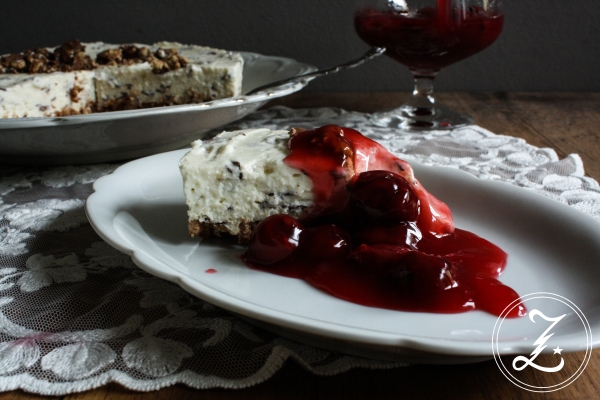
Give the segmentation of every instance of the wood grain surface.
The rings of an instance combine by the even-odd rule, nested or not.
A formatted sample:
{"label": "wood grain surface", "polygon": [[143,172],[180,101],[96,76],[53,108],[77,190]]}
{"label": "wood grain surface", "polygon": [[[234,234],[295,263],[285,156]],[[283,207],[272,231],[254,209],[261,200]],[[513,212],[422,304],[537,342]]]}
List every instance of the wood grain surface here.
{"label": "wood grain surface", "polygon": [[[339,375],[327,377],[313,375],[290,361],[268,381],[254,387],[238,390],[213,389],[209,390],[197,390],[179,385],[148,393],[132,392],[113,383],[92,391],[58,397],[33,395],[20,391],[1,393],[0,400],[51,399],[88,400],[113,399],[121,400],[190,399],[224,400],[229,399],[443,399],[591,399],[600,398],[600,350],[595,350],[583,374],[571,385],[559,391],[547,394],[532,393],[516,387],[503,376],[493,360],[476,364],[448,366],[417,365],[386,370],[374,370],[356,369]],[[474,115],[477,124],[496,133],[519,137],[536,146],[554,148],[561,158],[570,153],[578,153],[583,160],[587,175],[600,180],[600,93],[438,93],[438,102],[454,109]],[[296,108],[333,106],[356,111],[369,112],[393,108],[408,98],[408,93],[299,93],[273,102],[268,105],[282,105]],[[542,385],[550,379],[548,374],[529,368],[523,372],[531,379]],[[566,368],[576,366],[583,354],[565,354]],[[542,365],[552,355],[537,357]]]}

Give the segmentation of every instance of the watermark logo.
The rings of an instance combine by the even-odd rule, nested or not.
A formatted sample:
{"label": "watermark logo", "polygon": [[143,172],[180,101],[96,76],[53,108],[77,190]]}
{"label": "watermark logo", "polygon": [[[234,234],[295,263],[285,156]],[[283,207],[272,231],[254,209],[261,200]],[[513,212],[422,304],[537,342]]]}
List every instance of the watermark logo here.
{"label": "watermark logo", "polygon": [[[521,297],[510,304],[499,317],[494,328],[492,341],[495,361],[505,377],[520,388],[534,392],[550,392],[562,389],[576,380],[584,370],[592,354],[592,333],[586,317],[574,303],[564,297],[550,293],[533,293]],[[512,349],[504,347],[503,342],[525,337],[531,340],[531,353],[527,356],[523,355],[515,356],[510,354]],[[586,349],[585,353],[576,353],[576,361],[566,364],[562,354],[561,341],[567,341],[571,348],[575,340],[578,346]],[[512,310],[522,304],[528,309],[527,317],[505,320]],[[551,375],[551,379],[544,379],[553,383],[543,387],[537,383],[536,375],[528,370],[537,370]],[[548,356],[538,358],[549,346]]]}

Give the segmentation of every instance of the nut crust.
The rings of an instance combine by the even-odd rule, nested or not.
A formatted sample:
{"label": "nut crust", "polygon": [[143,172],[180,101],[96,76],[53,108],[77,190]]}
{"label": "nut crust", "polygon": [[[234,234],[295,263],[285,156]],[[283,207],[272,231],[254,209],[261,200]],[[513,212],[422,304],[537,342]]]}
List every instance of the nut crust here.
{"label": "nut crust", "polygon": [[223,237],[236,237],[238,244],[248,244],[258,222],[244,219],[238,225],[239,232],[236,234],[231,231],[222,223],[217,223],[210,221],[204,221],[194,220],[188,222],[188,229],[189,233],[192,237],[197,236],[204,238],[208,238],[212,236]]}

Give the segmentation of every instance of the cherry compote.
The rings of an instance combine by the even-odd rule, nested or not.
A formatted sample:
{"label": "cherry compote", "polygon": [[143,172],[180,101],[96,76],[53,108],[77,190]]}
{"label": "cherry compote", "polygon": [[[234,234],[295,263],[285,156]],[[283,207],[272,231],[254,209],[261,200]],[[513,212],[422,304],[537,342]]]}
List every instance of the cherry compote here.
{"label": "cherry compote", "polygon": [[[290,140],[291,154],[283,161],[308,175],[313,183],[314,205],[298,220],[288,215],[279,214],[266,218],[256,228],[248,248],[241,258],[252,268],[285,276],[302,279],[333,296],[363,305],[397,310],[447,313],[455,313],[478,309],[497,315],[520,296],[497,279],[505,267],[507,256],[501,249],[475,234],[455,228],[448,207],[426,191],[414,177],[410,165],[389,153],[378,144],[354,130],[331,125],[297,134]],[[510,317],[525,315],[525,308],[521,306],[514,309]]]}
{"label": "cherry compote", "polygon": [[377,170],[369,171],[358,174],[357,178],[352,184],[349,198],[352,208],[352,217],[358,219],[362,224],[389,225],[395,225],[402,222],[416,222],[419,210],[419,200],[407,181],[402,177],[392,172]]}
{"label": "cherry compote", "polygon": [[499,36],[503,28],[504,16],[500,11],[487,11],[479,7],[451,7],[449,0],[437,0],[438,8],[426,7],[415,10],[382,10],[370,8],[361,8],[355,13],[354,24],[358,35],[367,43],[373,46],[386,47],[386,55],[416,71],[438,71],[442,68],[455,63],[476,53],[491,45]]}
{"label": "cherry compote", "polygon": [[303,228],[302,224],[294,218],[288,215],[281,214],[267,218],[259,223],[250,241],[248,250],[245,255],[248,261],[265,265],[269,265],[285,259],[295,251],[299,243],[299,238]]}

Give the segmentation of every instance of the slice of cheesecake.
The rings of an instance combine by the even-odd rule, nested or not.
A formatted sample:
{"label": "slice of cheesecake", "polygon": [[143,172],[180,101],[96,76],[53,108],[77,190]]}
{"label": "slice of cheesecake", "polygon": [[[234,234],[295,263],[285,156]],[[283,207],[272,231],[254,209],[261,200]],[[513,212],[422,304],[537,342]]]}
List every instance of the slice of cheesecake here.
{"label": "slice of cheesecake", "polygon": [[48,117],[195,103],[236,96],[241,94],[243,59],[240,54],[206,47],[168,42],[162,42],[151,45],[137,44],[115,45],[98,42],[94,43],[83,43],[72,41],[55,48],[30,49],[24,52],[0,57],[0,118]]}
{"label": "slice of cheesecake", "polygon": [[312,181],[300,171],[285,164],[283,160],[289,154],[288,143],[290,136],[290,130],[249,129],[240,131],[224,132],[207,141],[198,140],[192,143],[192,150],[183,157],[180,163],[180,168],[184,182],[184,191],[188,207],[189,233],[202,237],[230,235],[237,236],[240,242],[247,242],[256,224],[268,216],[283,213],[299,217],[302,211],[313,204]]}
{"label": "slice of cheesecake", "polygon": [[193,142],[191,150],[179,161],[184,184],[184,192],[188,209],[188,226],[190,234],[202,237],[236,235],[240,243],[248,242],[256,224],[269,216],[276,214],[288,214],[296,218],[327,218],[327,213],[341,213],[348,198],[348,185],[362,172],[376,170],[390,171],[405,179],[417,195],[419,202],[419,215],[416,222],[420,229],[435,236],[442,236],[454,230],[452,216],[447,206],[426,191],[414,176],[410,165],[390,153],[382,146],[352,129],[331,125],[312,130],[283,130],[253,129],[222,133],[210,140]]}

